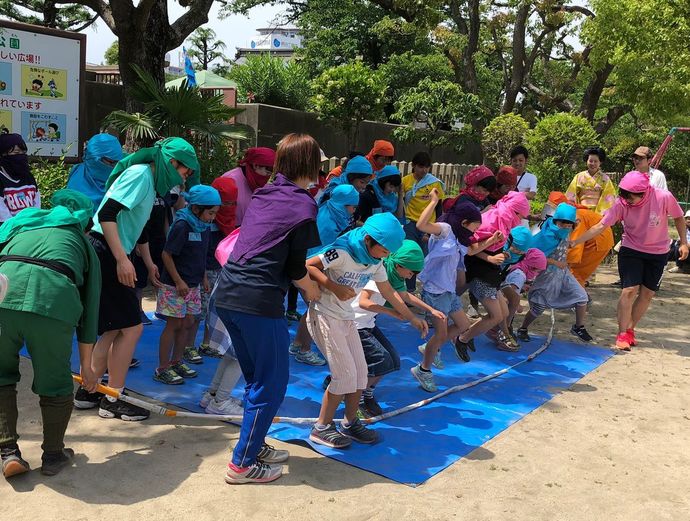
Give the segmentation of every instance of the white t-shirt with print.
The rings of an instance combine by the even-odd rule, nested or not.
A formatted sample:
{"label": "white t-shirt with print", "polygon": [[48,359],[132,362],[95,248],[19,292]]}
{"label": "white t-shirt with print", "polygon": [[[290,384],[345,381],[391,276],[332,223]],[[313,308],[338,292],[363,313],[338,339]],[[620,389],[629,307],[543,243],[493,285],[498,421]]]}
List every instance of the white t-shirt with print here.
{"label": "white t-shirt with print", "polygon": [[322,289],[321,298],[314,303],[314,308],[318,311],[336,319],[347,320],[355,320],[355,314],[352,307],[352,303],[362,290],[370,281],[381,282],[387,281],[387,274],[382,261],[372,265],[365,265],[355,262],[347,251],[333,248],[319,255],[326,275],[329,279],[339,284],[351,287],[355,290],[356,296],[351,299],[344,301],[339,300],[335,295],[326,289]]}
{"label": "white t-shirt with print", "polygon": [[[352,308],[354,312],[357,329],[370,329],[375,327],[375,319],[378,314],[361,308],[359,304],[361,296],[361,291],[360,294],[356,297],[352,303]],[[370,300],[374,303],[381,306],[385,305],[385,299],[381,294],[375,281],[370,280],[363,289],[372,292]]]}

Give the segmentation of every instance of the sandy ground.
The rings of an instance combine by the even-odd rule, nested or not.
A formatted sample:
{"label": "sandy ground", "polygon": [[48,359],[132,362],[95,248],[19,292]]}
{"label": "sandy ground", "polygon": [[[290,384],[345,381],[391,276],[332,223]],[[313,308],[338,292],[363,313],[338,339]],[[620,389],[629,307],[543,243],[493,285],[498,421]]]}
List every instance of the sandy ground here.
{"label": "sandy ground", "polygon": [[[94,411],[75,411],[66,440],[77,452],[75,466],[50,479],[34,471],[9,483],[0,479],[0,520],[184,519],[274,519],[385,520],[416,519],[621,520],[690,520],[690,495],[687,490],[690,473],[690,359],[687,298],[690,293],[690,276],[670,273],[665,279],[661,293],[639,331],[641,346],[629,354],[615,356],[597,370],[416,490],[321,456],[306,447],[275,442],[292,453],[286,475],[272,485],[228,486],[222,478],[229,451],[237,436],[237,429],[226,424],[154,418],[140,424],[99,419]],[[33,467],[40,466],[41,429],[36,398],[30,393],[31,367],[22,361],[24,378],[20,390],[20,426],[22,451]],[[603,346],[613,341],[616,291],[607,284],[613,280],[613,270],[603,268],[594,287],[590,331]],[[556,334],[566,336],[572,318],[559,314]]]}

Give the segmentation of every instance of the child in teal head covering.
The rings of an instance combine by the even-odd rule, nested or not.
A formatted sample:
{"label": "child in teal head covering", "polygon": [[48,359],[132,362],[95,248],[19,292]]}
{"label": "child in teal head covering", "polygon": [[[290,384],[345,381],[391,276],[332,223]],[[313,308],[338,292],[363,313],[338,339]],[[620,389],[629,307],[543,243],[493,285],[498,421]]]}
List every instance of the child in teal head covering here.
{"label": "child in teal head covering", "polygon": [[[378,416],[383,412],[374,395],[374,388],[386,374],[400,369],[400,358],[395,348],[376,325],[376,316],[381,313],[400,319],[400,316],[385,299],[374,281],[370,281],[363,289],[359,297],[351,304],[355,314],[355,320],[368,368],[368,377],[367,388],[363,391],[359,406],[360,413],[366,418]],[[407,292],[405,281],[421,271],[424,266],[424,257],[421,247],[414,241],[406,239],[398,250],[384,259],[384,264],[390,284],[404,302],[419,309],[423,313],[428,313],[445,318],[443,314],[428,305],[411,293]]]}
{"label": "child in teal head covering", "polygon": [[[311,303],[307,318],[309,331],[317,346],[328,362],[332,377],[330,384],[325,392],[318,420],[311,431],[310,438],[313,442],[336,448],[342,448],[350,445],[352,439],[362,443],[375,443],[378,439],[376,432],[366,428],[357,417],[357,413],[360,397],[368,382],[368,370],[351,303],[369,282],[373,281],[382,296],[404,320],[408,321],[425,336],[428,330],[426,323],[413,315],[388,281],[387,270],[381,259],[397,252],[403,245],[404,233],[399,221],[390,212],[372,216],[363,226],[340,237],[316,256],[307,260],[307,267],[311,278],[319,284],[322,290],[320,299]],[[337,407],[345,399],[345,417],[340,432],[336,429],[333,420]]]}
{"label": "child in teal head covering", "polygon": [[396,166],[388,165],[376,173],[376,177],[371,181],[362,194],[357,214],[358,220],[365,222],[372,214],[385,212],[389,212],[395,215],[403,222],[404,214],[404,199],[400,191],[402,175]]}

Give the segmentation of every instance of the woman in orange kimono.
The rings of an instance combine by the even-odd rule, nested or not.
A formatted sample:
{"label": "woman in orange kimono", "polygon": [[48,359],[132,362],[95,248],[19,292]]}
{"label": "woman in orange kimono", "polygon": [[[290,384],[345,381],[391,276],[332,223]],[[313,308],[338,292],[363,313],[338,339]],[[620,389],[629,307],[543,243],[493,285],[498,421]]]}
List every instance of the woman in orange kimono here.
{"label": "woman in orange kimono", "polygon": [[[576,280],[584,287],[587,280],[594,272],[611,250],[614,244],[613,234],[611,228],[607,228],[603,233],[593,239],[568,250],[567,262]],[[600,221],[602,216],[584,206],[570,202],[562,192],[551,192],[548,203],[555,207],[562,202],[567,202],[577,208],[577,224],[570,236],[571,240],[575,240]]]}
{"label": "woman in orange kimono", "polygon": [[587,170],[576,174],[567,189],[565,194],[569,202],[581,205],[601,215],[612,206],[617,195],[615,186],[608,176],[600,168],[606,157],[605,151],[599,147],[592,147],[585,150],[584,159],[587,165]]}

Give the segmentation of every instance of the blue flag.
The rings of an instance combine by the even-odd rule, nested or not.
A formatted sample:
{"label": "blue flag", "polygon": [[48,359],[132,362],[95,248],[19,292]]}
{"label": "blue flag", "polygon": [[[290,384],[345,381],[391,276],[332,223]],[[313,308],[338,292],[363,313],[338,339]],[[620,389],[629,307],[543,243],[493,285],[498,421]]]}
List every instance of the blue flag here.
{"label": "blue flag", "polygon": [[183,47],[183,52],[185,63],[185,71],[187,78],[187,82],[190,87],[196,87],[197,85],[195,73],[192,62],[188,55],[185,47]]}

